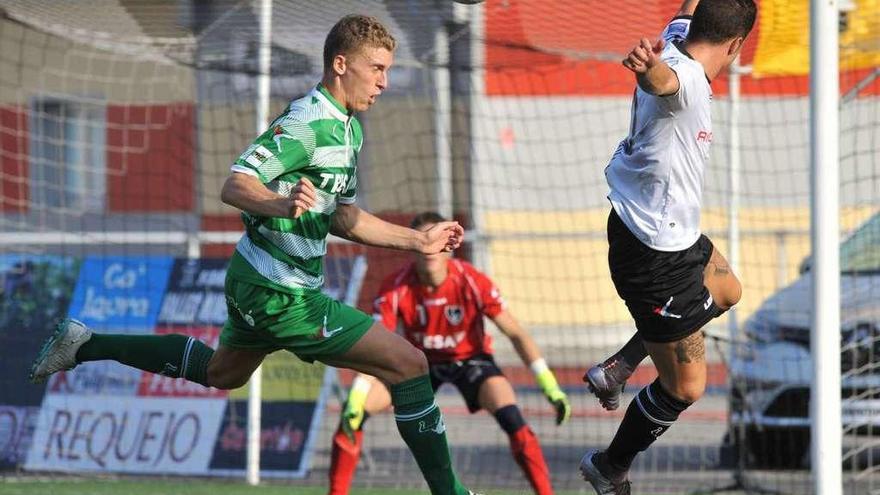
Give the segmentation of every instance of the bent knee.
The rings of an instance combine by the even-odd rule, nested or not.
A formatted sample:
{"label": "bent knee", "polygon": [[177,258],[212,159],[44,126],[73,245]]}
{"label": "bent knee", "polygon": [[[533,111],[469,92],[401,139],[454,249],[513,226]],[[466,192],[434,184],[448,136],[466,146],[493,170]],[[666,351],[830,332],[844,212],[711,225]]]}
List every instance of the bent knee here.
{"label": "bent knee", "polygon": [[402,355],[402,363],[400,368],[406,379],[417,377],[428,373],[429,367],[427,359],[424,353],[420,350],[413,346],[410,346],[404,357]]}
{"label": "bent knee", "polygon": [[230,390],[242,387],[248,382],[250,376],[242,376],[229,373],[225,373],[209,367],[207,377],[208,385],[215,388],[223,390]]}
{"label": "bent knee", "polygon": [[398,383],[427,374],[429,369],[428,362],[423,352],[412,345],[401,346],[401,349],[394,358],[395,365],[393,371],[386,376],[382,378],[392,384]]}
{"label": "bent knee", "polygon": [[692,384],[684,384],[673,387],[668,391],[670,395],[683,402],[692,403],[696,402],[704,395],[706,387],[705,383],[694,383]]}

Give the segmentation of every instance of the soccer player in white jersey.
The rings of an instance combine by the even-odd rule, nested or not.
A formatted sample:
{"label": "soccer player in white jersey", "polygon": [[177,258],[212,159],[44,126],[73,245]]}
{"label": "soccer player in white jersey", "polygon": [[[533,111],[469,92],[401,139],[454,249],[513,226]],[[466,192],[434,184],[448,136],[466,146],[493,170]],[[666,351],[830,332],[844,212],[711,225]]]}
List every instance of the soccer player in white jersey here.
{"label": "soccer player in white jersey", "polygon": [[633,99],[630,131],[614,153],[605,171],[612,208],[608,219],[609,265],[613,283],[635,321],[637,332],[658,371],[659,378],[639,392],[629,406],[613,440],[605,451],[591,450],[580,461],[581,472],[599,494],[630,494],[629,470],[636,455],[647,448],[675,422],[679,414],[702,396],[706,383],[705,347],[701,328],[714,317],[738,302],[742,289],[727,262],[700,229],[703,178],[712,139],[710,83],[734,61],[755,21],[756,7],[753,0],[702,0],[683,4],[681,15],[693,13],[687,38],[679,42],[674,35],[681,27],[670,26],[656,43],[643,37],[623,61],[623,65],[635,74],[637,85]]}
{"label": "soccer player in white jersey", "polygon": [[283,348],[307,362],[318,361],[372,375],[389,384],[398,430],[414,456],[433,495],[469,495],[452,470],[442,415],[436,405],[425,355],[400,335],[387,331],[369,315],[327,297],[320,291],[323,283],[322,260],[326,252],[326,236],[330,233],[362,244],[413,251],[428,255],[458,248],[464,232],[456,222],[440,222],[422,232],[386,222],[356,207],[356,167],[363,136],[354,112],[367,111],[386,88],[396,40],[376,18],[354,14],[341,19],[328,33],[324,47],[324,72],[322,80],[309,94],[292,102],[235,162],[221,193],[222,201],[241,209],[246,230],[229,264],[225,290],[229,315],[216,352],[201,342],[183,335],[111,335],[94,333],[77,320],[64,320],[43,347],[33,365],[30,379],[41,382],[53,373],[72,368],[81,362],[109,359],[147,371],[184,378],[206,386],[228,389],[242,387],[267,354]]}

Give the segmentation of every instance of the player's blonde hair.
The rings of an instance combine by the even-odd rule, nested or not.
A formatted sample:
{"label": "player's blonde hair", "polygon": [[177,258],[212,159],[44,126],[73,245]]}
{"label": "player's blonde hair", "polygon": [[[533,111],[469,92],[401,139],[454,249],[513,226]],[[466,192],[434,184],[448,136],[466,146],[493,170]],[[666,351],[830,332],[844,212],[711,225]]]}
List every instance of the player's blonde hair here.
{"label": "player's blonde hair", "polygon": [[334,58],[338,55],[352,55],[358,53],[365,47],[382,48],[392,51],[396,48],[397,42],[384,25],[376,17],[356,14],[344,16],[335,24],[326,37],[323,54],[325,72],[329,70],[332,66]]}

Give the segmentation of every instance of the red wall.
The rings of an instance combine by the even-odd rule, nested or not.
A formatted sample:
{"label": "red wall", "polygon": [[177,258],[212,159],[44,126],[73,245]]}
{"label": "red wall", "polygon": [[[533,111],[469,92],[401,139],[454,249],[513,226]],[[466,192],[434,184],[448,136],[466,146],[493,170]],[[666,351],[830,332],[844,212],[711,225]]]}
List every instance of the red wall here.
{"label": "red wall", "polygon": [[[620,60],[643,36],[655,40],[681,5],[681,0],[573,0],[550,2],[543,0],[488,0],[485,4],[486,69],[485,76],[486,94],[493,96],[566,96],[581,95],[628,96],[632,94],[634,83],[633,75],[620,64]],[[755,78],[747,77],[742,78],[742,94],[758,96],[808,96],[808,76]],[[742,63],[747,66],[753,60],[761,25],[757,21],[743,48]],[[854,82],[863,79],[872,69],[842,72],[840,92],[846,92]],[[721,77],[712,84],[715,95],[727,94],[728,88],[726,77]],[[587,53],[605,56],[608,60],[580,60],[565,53]],[[861,95],[880,95],[880,81],[876,80],[862,91]]]}
{"label": "red wall", "polygon": [[167,212],[191,210],[195,205],[194,190],[195,149],[194,106],[190,103],[174,103],[166,105],[109,105],[107,110],[107,207],[109,212]]}
{"label": "red wall", "polygon": [[27,114],[22,107],[0,107],[0,212],[13,213],[27,211],[29,198],[28,171],[28,149]]}

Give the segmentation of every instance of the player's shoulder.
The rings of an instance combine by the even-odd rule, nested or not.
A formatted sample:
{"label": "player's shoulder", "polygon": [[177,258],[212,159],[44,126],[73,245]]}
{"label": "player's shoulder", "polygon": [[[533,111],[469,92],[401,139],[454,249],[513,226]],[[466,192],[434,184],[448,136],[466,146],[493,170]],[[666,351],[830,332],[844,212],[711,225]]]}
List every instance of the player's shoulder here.
{"label": "player's shoulder", "polygon": [[463,276],[479,279],[488,279],[488,276],[483,272],[467,261],[457,259],[450,260],[450,265],[454,268],[454,272]]}
{"label": "player's shoulder", "polygon": [[695,79],[700,80],[704,80],[704,69],[701,63],[697,61],[688,53],[684,42],[672,42],[666,44],[661,55],[661,59],[680,76],[684,74],[691,76]]}
{"label": "player's shoulder", "polygon": [[675,17],[667,24],[662,33],[661,36],[667,43],[685,41],[689,32],[692,19],[692,15],[683,14]]}
{"label": "player's shoulder", "polygon": [[325,118],[326,110],[321,102],[314,94],[310,93],[301,97],[293,99],[289,104],[281,117],[283,121],[308,123]]}
{"label": "player's shoulder", "polygon": [[410,263],[390,273],[385,277],[380,285],[380,292],[384,293],[391,292],[399,288],[411,285],[414,279],[414,264]]}
{"label": "player's shoulder", "polygon": [[684,51],[681,42],[675,41],[667,42],[663,48],[660,58],[668,62],[671,60],[676,63],[689,60],[688,55]]}

